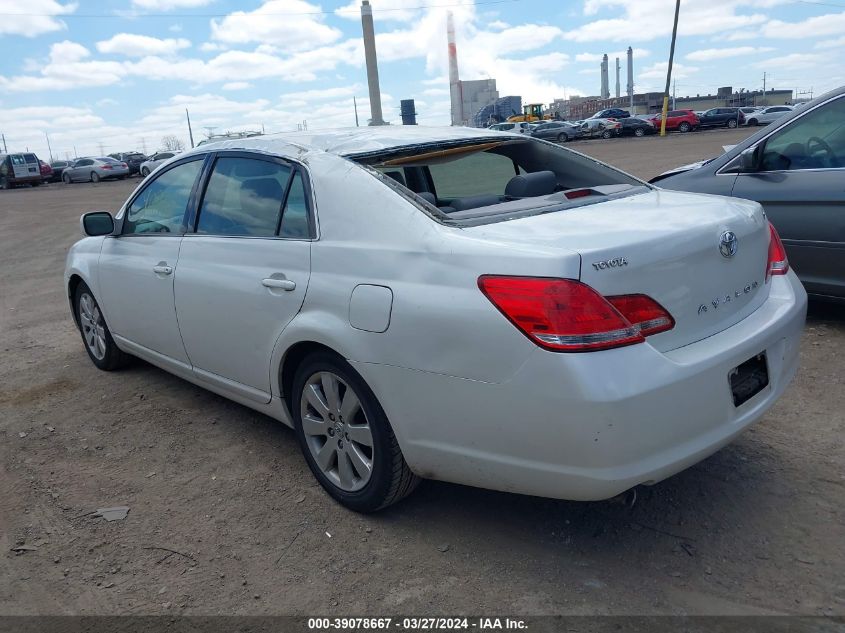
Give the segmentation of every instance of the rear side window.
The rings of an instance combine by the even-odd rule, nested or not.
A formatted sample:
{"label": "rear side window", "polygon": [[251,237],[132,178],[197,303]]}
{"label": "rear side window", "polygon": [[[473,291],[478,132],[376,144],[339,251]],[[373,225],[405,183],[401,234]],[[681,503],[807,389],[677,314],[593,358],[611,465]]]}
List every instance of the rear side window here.
{"label": "rear side window", "polygon": [[24,157],[27,163],[38,163],[38,159],[37,159],[36,155],[35,155],[31,153],[27,153],[29,154],[24,154]]}
{"label": "rear side window", "polygon": [[308,209],[306,199],[306,192],[301,174],[298,170],[294,175],[285,205],[280,232],[280,236],[292,238],[306,238],[310,236],[308,221]]}
{"label": "rear side window", "polygon": [[182,233],[184,216],[191,193],[203,163],[202,158],[172,168],[159,175],[150,183],[143,190],[133,201],[127,210],[123,226],[123,234],[164,233]]}
{"label": "rear side window", "polygon": [[[196,229],[197,233],[232,236],[275,237],[280,221],[284,197],[291,174],[291,168],[274,162],[238,157],[221,157],[216,162],[204,196]],[[304,204],[304,193],[301,198]]]}
{"label": "rear side window", "polygon": [[477,152],[458,161],[428,165],[438,200],[448,200],[484,194],[502,195],[508,182],[517,174],[513,161],[506,156],[485,152]]}

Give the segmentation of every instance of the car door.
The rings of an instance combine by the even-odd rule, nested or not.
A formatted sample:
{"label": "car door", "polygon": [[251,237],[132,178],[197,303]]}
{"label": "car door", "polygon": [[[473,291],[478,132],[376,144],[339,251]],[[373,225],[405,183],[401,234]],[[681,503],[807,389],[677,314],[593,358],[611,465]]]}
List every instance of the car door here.
{"label": "car door", "polygon": [[192,231],[187,233],[182,243],[179,266],[175,276],[175,302],[182,338],[198,378],[214,383],[256,402],[269,402],[271,397],[270,363],[274,346],[280,334],[302,307],[310,275],[310,241],[314,233],[305,171],[302,167],[279,159],[249,152],[221,152],[216,155]]}
{"label": "car door", "polygon": [[786,247],[790,262],[809,291],[816,294],[845,296],[845,97],[840,96],[794,119],[760,142],[757,147],[760,163],[759,172],[738,174],[731,195],[759,201],[779,233]]}
{"label": "car door", "polygon": [[155,361],[171,361],[187,366],[189,362],[180,335],[176,317],[173,282],[178,263],[180,246],[185,230],[187,212],[194,203],[199,175],[204,163],[205,155],[194,155],[155,175],[132,197],[118,217],[119,235],[104,239],[99,262],[100,301],[113,335],[139,348],[130,350]]}
{"label": "car door", "polygon": [[93,159],[80,159],[74,163],[70,176],[72,181],[85,181],[89,180],[90,168],[93,164]]}

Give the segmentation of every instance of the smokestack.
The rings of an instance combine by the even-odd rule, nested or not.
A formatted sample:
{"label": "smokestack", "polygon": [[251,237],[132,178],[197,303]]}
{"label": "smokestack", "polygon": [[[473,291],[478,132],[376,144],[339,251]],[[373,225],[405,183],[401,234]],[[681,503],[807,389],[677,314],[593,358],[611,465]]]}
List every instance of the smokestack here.
{"label": "smokestack", "polygon": [[463,109],[462,89],[459,77],[456,48],[456,41],[453,17],[453,13],[450,10],[447,14],[447,31],[449,74],[451,109],[451,119],[452,125],[464,125],[465,119]]}
{"label": "smokestack", "polygon": [[634,95],[633,62],[633,52],[631,47],[629,45],[627,52],[627,92],[630,103],[630,107],[633,107]]}
{"label": "smokestack", "polygon": [[608,58],[607,54],[604,54],[601,64],[601,91],[600,95],[603,100],[609,98],[609,88],[608,65]]}
{"label": "smokestack", "polygon": [[616,60],[616,72],[615,93],[615,97],[618,98],[621,96],[620,87],[620,71],[621,67],[619,58],[617,56]]}
{"label": "smokestack", "polygon": [[369,0],[363,0],[361,6],[361,14],[366,67],[368,82],[371,117],[370,125],[375,126],[384,125],[381,103],[376,51],[372,11]]}

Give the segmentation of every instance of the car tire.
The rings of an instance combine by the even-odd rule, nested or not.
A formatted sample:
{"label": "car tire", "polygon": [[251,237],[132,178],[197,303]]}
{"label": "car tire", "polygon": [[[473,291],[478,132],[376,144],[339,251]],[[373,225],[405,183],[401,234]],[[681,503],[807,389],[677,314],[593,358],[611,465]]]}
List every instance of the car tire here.
{"label": "car tire", "polygon": [[0,190],[8,190],[12,188],[12,187],[6,178],[0,178]]}
{"label": "car tire", "polygon": [[145,178],[146,177],[150,174],[149,169],[145,167],[144,169],[143,167],[140,171],[141,176]]}
{"label": "car tire", "polygon": [[692,128],[690,124],[689,123],[684,121],[685,122],[681,122],[678,128],[680,132],[685,133],[689,132]]}
{"label": "car tire", "polygon": [[100,177],[96,172],[92,171],[90,175],[90,180],[92,183],[96,183],[100,182],[101,178]]}
{"label": "car tire", "polygon": [[561,143],[564,143],[569,141],[570,139],[567,133],[563,132],[561,132],[557,137],[557,141]]}
{"label": "car tire", "polygon": [[611,131],[609,130],[604,130],[601,134],[601,138],[606,139],[610,139],[613,135]]}
{"label": "car tire", "polygon": [[72,183],[71,177],[68,174],[64,173],[62,175],[62,179],[63,183],[68,184],[68,185]]}
{"label": "car tire", "polygon": [[344,359],[330,352],[318,352],[307,356],[296,370],[290,401],[296,435],[309,468],[322,486],[339,503],[357,512],[373,512],[400,501],[415,489],[421,480],[408,467],[386,415],[373,393],[359,374]]}
{"label": "car tire", "polygon": [[729,119],[726,124],[726,128],[727,127],[732,129],[737,127],[737,120],[735,119]]}
{"label": "car tire", "polygon": [[642,128],[635,128],[634,131],[634,135],[637,137],[644,137],[645,135],[645,130]]}
{"label": "car tire", "polygon": [[104,371],[112,371],[125,366],[129,361],[131,357],[117,347],[111,335],[98,304],[87,284],[80,282],[76,289],[74,297],[74,308],[76,312],[77,321],[84,345],[89,357],[96,367]]}
{"label": "car tire", "polygon": [[756,126],[758,125],[758,121],[755,119],[750,119],[747,125],[750,126]]}

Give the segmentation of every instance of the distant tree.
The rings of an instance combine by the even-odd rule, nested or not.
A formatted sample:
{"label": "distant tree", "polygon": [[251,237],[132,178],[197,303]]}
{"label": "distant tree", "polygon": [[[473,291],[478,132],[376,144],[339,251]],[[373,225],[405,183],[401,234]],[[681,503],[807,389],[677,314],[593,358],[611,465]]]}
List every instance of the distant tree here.
{"label": "distant tree", "polygon": [[162,149],[169,151],[180,151],[184,150],[184,144],[179,138],[174,135],[167,135],[162,137],[161,142]]}

